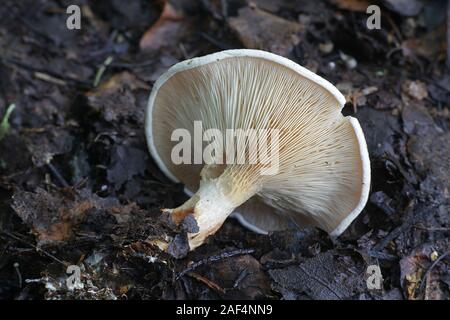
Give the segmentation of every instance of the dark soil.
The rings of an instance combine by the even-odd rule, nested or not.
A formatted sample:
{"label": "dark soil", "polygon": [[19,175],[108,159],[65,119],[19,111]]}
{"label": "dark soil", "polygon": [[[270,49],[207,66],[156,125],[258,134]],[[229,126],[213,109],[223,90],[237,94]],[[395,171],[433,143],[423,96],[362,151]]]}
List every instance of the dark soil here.
{"label": "dark soil", "polygon": [[[450,75],[446,66],[447,52],[446,1],[377,1],[381,9],[381,30],[367,30],[366,1],[335,0],[331,1],[240,0],[164,1],[131,0],[127,1],[4,0],[0,8],[0,120],[12,103],[16,106],[0,131],[0,299],[414,299],[450,299],[450,110]],[[160,215],[160,208],[177,206],[187,199],[182,186],[173,184],[159,171],[149,155],[145,142],[143,117],[147,99],[153,83],[163,71],[178,61],[230,48],[261,48],[284,55],[328,79],[345,94],[348,102],[343,111],[358,118],[366,135],[372,166],[371,198],[363,212],[341,237],[332,241],[325,232],[315,229],[297,230],[262,236],[247,230],[231,219],[200,248],[187,254],[182,232],[167,254],[150,245],[150,241],[174,230]],[[81,5],[81,30],[66,29],[66,7],[74,3]],[[66,271],[69,264],[81,267],[82,289],[66,290]],[[371,265],[380,266],[383,279],[382,289],[368,289],[366,269]]]}

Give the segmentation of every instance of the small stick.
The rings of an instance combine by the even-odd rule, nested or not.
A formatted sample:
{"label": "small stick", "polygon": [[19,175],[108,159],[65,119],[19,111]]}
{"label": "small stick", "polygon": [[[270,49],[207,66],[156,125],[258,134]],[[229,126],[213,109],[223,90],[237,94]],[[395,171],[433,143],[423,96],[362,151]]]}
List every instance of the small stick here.
{"label": "small stick", "polygon": [[248,269],[243,269],[242,271],[237,278],[234,283],[233,288],[238,288],[241,283],[249,274],[249,273]]}
{"label": "small stick", "polygon": [[66,86],[67,84],[65,81],[45,73],[36,71],[35,73],[34,71],[34,76],[39,79],[47,82],[55,84],[61,86]]}
{"label": "small stick", "polygon": [[43,253],[48,257],[61,264],[66,267],[67,267],[67,264],[62,261],[51,254],[42,249],[38,248],[37,246],[33,244],[28,242],[29,241],[24,240],[17,236],[6,231],[2,230],[3,231],[0,231],[2,233],[9,237],[33,247],[38,253],[39,251]]}
{"label": "small stick", "polygon": [[48,75],[66,82],[70,82],[82,87],[91,88],[91,84],[85,81],[74,78],[68,76],[64,76],[57,73],[30,65],[27,64],[14,59],[0,57],[0,62],[2,62],[6,65],[11,64],[18,67],[28,71],[33,72],[33,74],[37,72]]}
{"label": "small stick", "polygon": [[380,241],[372,248],[372,252],[379,252],[383,250],[390,242],[394,240],[401,234],[417,221],[419,217],[415,216],[412,216],[412,215],[414,208],[413,202],[410,202],[405,210],[405,218],[401,225],[397,227],[392,231],[384,238]]}
{"label": "small stick", "polygon": [[424,283],[425,283],[427,278],[429,274],[436,265],[447,256],[450,254],[450,250],[447,250],[446,252],[442,254],[439,258],[434,261],[432,265],[428,268],[423,277],[422,280],[420,287],[420,290],[423,290]]}
{"label": "small stick", "polygon": [[70,186],[66,180],[64,178],[59,172],[54,165],[49,162],[47,165],[52,174],[54,175],[62,186],[66,188],[70,187]]}
{"label": "small stick", "polygon": [[429,231],[441,231],[445,232],[446,231],[450,231],[450,228],[440,227],[429,227],[421,225],[416,225],[412,226],[418,229]]}
{"label": "small stick", "polygon": [[188,272],[187,275],[203,283],[207,286],[215,291],[217,291],[220,293],[224,294],[226,293],[225,289],[224,289],[218,285],[218,284],[207,278],[202,276],[201,275],[194,272]]}
{"label": "small stick", "polygon": [[181,272],[176,276],[175,280],[177,280],[185,275],[189,272],[190,272],[203,265],[211,262],[215,262],[220,260],[232,257],[238,255],[250,254],[254,252],[254,249],[237,249],[239,250],[234,250],[229,252],[225,252],[217,255],[206,258],[192,264],[187,268]]}

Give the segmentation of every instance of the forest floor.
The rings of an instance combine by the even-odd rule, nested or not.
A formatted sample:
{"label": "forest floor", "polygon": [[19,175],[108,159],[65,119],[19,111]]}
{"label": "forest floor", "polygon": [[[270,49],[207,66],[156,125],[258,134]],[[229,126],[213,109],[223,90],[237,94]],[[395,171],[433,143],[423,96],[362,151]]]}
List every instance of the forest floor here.
{"label": "forest floor", "polygon": [[[335,0],[331,1],[281,0],[124,1],[4,0],[0,10],[0,120],[4,118],[0,131],[0,299],[404,299],[450,299],[450,110],[450,74],[446,65],[447,1],[377,1],[381,9],[381,29],[368,30],[367,1]],[[345,94],[347,101],[344,112],[358,118],[365,133],[371,158],[372,182],[369,202],[361,214],[341,237],[333,241],[320,229],[308,229],[262,235],[247,230],[232,218],[199,249],[176,258],[153,247],[149,241],[168,230],[160,216],[160,208],[177,206],[187,199],[182,186],[172,183],[162,174],[149,156],[144,135],[144,112],[152,83],[169,67],[178,61],[230,48],[258,48],[284,55],[326,78]],[[66,28],[67,5],[78,2],[82,11],[80,31]],[[383,277],[382,289],[368,289],[366,269],[371,265],[379,266]],[[83,288],[67,290],[68,265],[79,265]]]}

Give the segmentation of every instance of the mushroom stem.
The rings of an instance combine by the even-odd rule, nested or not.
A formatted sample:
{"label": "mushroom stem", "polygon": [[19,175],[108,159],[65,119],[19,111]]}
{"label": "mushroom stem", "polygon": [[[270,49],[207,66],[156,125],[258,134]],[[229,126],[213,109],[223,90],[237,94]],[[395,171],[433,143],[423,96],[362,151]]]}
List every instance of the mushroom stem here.
{"label": "mushroom stem", "polygon": [[192,214],[196,221],[198,227],[198,231],[194,233],[188,233],[188,238],[191,251],[201,245],[207,237],[215,233],[222,225],[227,217],[239,206],[255,194],[257,190],[250,188],[246,190],[235,190],[235,185],[230,177],[225,174],[223,174],[216,178],[212,177],[211,172],[218,169],[207,165],[202,171],[201,175],[202,177],[198,191],[188,200],[182,205],[176,208],[164,210],[172,213],[172,220],[177,224],[181,223],[188,215]]}

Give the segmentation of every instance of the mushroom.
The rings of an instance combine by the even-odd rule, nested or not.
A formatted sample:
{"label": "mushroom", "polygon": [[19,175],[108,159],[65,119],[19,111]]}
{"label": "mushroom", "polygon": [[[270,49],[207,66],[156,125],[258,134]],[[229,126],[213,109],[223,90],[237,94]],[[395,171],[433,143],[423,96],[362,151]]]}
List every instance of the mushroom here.
{"label": "mushroom", "polygon": [[[346,100],[339,90],[326,80],[286,58],[259,50],[240,49],[224,51],[180,62],[173,66],[157,80],[150,95],[146,115],[146,136],[150,152],[160,169],[173,181],[183,183],[191,198],[177,208],[162,210],[170,213],[173,221],[178,224],[191,214],[195,218],[198,229],[187,234],[191,250],[202,244],[209,235],[214,234],[231,214],[245,226],[257,232],[264,233],[295,227],[316,226],[337,237],[350,225],[366,204],[370,183],[370,163],[364,135],[357,119],[349,116],[345,117],[340,113]],[[268,141],[277,142],[277,150],[268,154],[269,160],[277,164],[277,170],[270,174],[263,173],[267,163],[248,161],[244,163],[211,161],[207,163],[194,158],[204,151],[206,142],[218,146],[218,139],[202,139],[195,136],[198,122],[202,125],[201,132],[217,130],[225,136],[228,129],[276,130],[279,136]],[[189,133],[194,152],[185,149],[182,156],[190,161],[175,163],[173,156],[181,139],[180,133]],[[231,157],[237,152],[227,148],[222,155],[213,155],[214,160]],[[255,149],[247,148],[244,155],[251,159],[255,159]]]}

